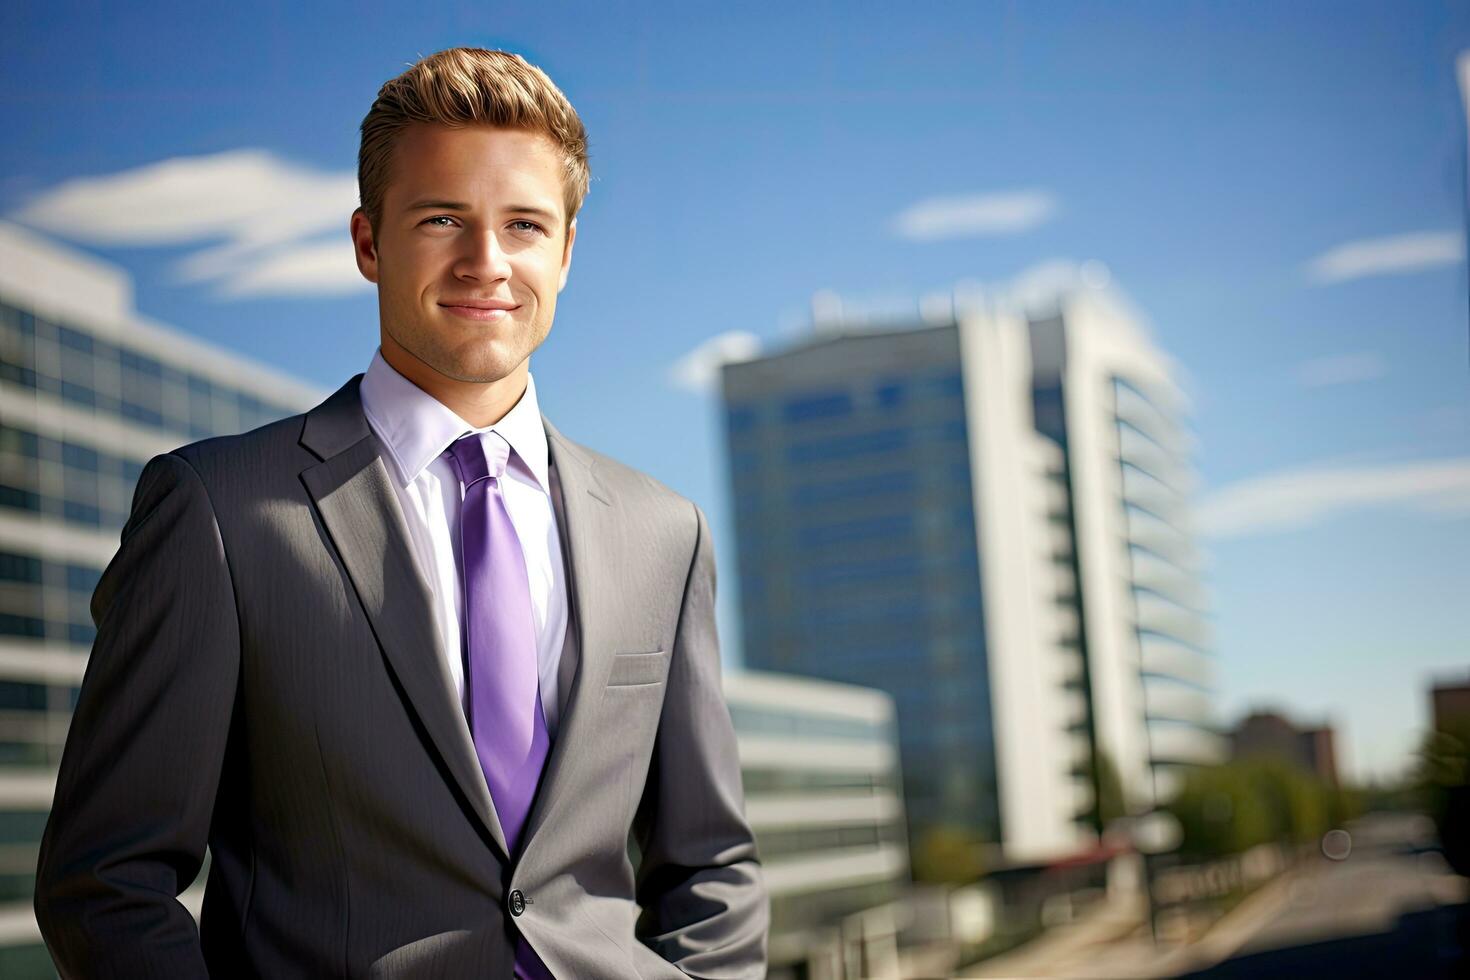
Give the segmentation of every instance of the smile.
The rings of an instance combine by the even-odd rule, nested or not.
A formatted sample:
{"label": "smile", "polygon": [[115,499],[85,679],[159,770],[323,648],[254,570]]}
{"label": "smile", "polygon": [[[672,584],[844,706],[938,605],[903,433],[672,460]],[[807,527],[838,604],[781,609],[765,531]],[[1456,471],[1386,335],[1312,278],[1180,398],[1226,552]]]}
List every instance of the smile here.
{"label": "smile", "polygon": [[468,319],[486,321],[497,322],[506,318],[519,306],[508,309],[490,309],[462,306],[453,306],[440,304],[442,308],[454,315]]}

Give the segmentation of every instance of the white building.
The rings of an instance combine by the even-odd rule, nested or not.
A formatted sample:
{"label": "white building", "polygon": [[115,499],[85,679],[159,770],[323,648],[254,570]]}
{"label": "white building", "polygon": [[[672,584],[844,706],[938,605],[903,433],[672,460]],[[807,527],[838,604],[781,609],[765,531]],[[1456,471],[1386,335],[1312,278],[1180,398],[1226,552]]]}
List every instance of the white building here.
{"label": "white building", "polygon": [[768,955],[772,977],[897,976],[898,903],[910,882],[892,700],[878,690],[768,673],[736,672],[725,675],[724,688],[738,740],[747,815],[754,831],[773,913]]}
{"label": "white building", "polygon": [[0,976],[52,976],[53,971],[34,919],[31,897],[39,842],[54,791],[57,765],[95,631],[89,611],[90,593],[116,549],[138,475],[149,458],[200,438],[245,430],[312,407],[326,393],[149,320],[132,309],[132,283],[124,271],[8,223],[0,223]]}
{"label": "white building", "polygon": [[1100,751],[1120,779],[1126,808],[1141,810],[1173,790],[1179,766],[1223,759],[1224,747],[1211,707],[1211,636],[1188,508],[1195,481],[1189,461],[1195,443],[1182,422],[1190,406],[1176,379],[1179,370],[1150,340],[1136,317],[1114,293],[1078,283],[1041,308],[982,298],[958,305],[980,544],[997,731],[997,772],[1005,855],[1013,861],[1044,860],[1085,843],[1090,836],[1069,817],[1092,796],[1090,754]]}
{"label": "white building", "polygon": [[[906,321],[866,322],[829,304],[813,337],[788,349],[724,366],[722,376],[737,534],[745,662],[751,666],[878,688],[895,698],[912,845],[917,855],[930,834],[959,829],[997,848],[1006,863],[1047,862],[1095,844],[1099,821],[1118,807],[1141,810],[1170,790],[1179,766],[1218,759],[1224,752],[1210,709],[1211,642],[1189,517],[1193,440],[1182,422],[1189,409],[1173,366],[1117,294],[1074,275],[1035,296],[965,292]],[[1120,782],[1121,800],[1096,797]]]}

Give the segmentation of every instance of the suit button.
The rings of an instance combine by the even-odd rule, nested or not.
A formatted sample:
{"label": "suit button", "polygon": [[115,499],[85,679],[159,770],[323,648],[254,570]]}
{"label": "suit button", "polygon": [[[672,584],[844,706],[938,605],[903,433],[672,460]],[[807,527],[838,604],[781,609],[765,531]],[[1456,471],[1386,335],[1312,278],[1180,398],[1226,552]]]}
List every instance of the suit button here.
{"label": "suit button", "polygon": [[510,896],[510,909],[513,916],[520,916],[524,911],[526,903],[523,894],[520,890],[513,890]]}

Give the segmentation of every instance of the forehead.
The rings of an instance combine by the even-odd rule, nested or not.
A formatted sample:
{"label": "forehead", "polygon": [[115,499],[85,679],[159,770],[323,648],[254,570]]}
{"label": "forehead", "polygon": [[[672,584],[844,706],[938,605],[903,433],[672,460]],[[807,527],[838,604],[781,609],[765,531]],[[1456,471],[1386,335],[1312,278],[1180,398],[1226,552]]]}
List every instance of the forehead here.
{"label": "forehead", "polygon": [[458,194],[461,198],[495,198],[508,194],[537,197],[537,203],[561,208],[563,165],[557,146],[543,133],[480,125],[453,127],[440,124],[414,123],[402,130],[395,145],[391,178],[385,192],[385,200],[401,206],[426,194]]}

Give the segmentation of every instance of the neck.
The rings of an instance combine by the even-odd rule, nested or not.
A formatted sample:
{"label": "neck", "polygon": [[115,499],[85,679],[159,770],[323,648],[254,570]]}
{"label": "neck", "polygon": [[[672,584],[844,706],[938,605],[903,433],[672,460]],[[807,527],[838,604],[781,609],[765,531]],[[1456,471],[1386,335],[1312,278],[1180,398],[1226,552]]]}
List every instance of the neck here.
{"label": "neck", "polygon": [[396,343],[385,331],[381,336],[380,349],[384,360],[404,377],[447,407],[462,419],[478,429],[498,423],[520,400],[527,388],[529,359],[524,360],[506,376],[498,380],[486,382],[461,381],[442,374]]}

